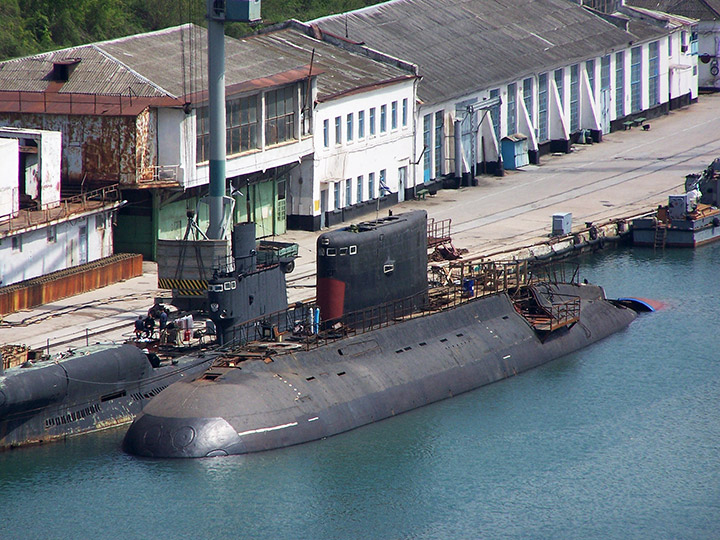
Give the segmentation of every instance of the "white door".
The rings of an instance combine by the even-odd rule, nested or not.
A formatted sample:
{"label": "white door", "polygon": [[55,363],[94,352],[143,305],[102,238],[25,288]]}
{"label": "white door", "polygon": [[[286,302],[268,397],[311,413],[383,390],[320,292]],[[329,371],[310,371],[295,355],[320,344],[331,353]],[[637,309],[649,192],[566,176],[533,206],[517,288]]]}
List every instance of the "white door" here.
{"label": "white door", "polygon": [[610,100],[610,88],[606,88],[601,90],[600,99],[600,107],[601,123],[602,133],[606,134],[610,132],[610,109],[611,105]]}
{"label": "white door", "polygon": [[327,211],[328,205],[328,190],[321,190],[320,209],[320,229],[325,228],[326,224],[325,215]]}

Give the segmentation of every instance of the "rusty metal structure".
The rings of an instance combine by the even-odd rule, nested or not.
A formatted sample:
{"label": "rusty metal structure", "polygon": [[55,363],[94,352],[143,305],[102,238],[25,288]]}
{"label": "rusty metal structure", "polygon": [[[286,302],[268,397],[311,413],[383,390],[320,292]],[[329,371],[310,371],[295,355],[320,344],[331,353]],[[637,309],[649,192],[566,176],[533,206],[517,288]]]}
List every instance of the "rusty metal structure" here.
{"label": "rusty metal structure", "polygon": [[0,346],[0,372],[14,366],[18,366],[24,363],[32,356],[34,356],[34,352],[28,347],[24,345],[5,344]]}
{"label": "rusty metal structure", "polygon": [[90,210],[96,210],[120,202],[121,196],[117,185],[113,185],[66,198],[54,205],[45,205],[38,208],[28,208],[0,216],[0,237],[22,228],[30,227],[68,218],[73,215]]}
{"label": "rusty metal structure", "polygon": [[142,256],[137,254],[116,254],[116,255],[19,283],[0,288],[0,315],[11,313],[19,310],[26,309],[99,288],[113,283],[142,275]]}

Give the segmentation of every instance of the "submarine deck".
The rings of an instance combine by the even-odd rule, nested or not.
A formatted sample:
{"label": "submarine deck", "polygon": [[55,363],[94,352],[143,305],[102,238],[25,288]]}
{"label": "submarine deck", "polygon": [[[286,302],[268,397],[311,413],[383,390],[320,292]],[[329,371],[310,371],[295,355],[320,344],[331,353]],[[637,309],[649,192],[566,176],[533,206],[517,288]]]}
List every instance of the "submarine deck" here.
{"label": "submarine deck", "polygon": [[[538,334],[541,338],[561,328],[571,326],[579,321],[581,299],[575,295],[543,292],[543,286],[551,282],[541,280],[531,274],[527,261],[511,261],[507,262],[462,260],[430,267],[431,281],[436,285],[424,293],[344,315],[342,318],[323,322],[322,329],[307,323],[309,309],[316,309],[314,304],[297,304],[286,309],[234,326],[232,342],[222,348],[224,352],[214,363],[214,367],[235,367],[247,360],[262,360],[269,362],[276,356],[321,347],[333,342],[388,326],[451,309],[483,297],[504,292],[508,293],[516,310]],[[210,372],[205,376],[212,379],[214,375]]]}

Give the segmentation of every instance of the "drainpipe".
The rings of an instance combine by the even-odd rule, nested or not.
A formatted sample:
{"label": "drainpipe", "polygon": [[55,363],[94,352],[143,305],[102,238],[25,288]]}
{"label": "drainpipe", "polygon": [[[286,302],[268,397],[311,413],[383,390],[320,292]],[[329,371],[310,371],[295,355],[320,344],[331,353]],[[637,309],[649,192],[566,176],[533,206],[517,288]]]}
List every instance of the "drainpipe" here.
{"label": "drainpipe", "polygon": [[413,82],[412,105],[413,110],[412,115],[412,135],[413,133],[412,142],[412,164],[413,186],[413,198],[417,197],[417,169],[419,161],[417,157],[417,128],[418,108],[416,96],[417,96],[417,92],[418,78],[416,77]]}

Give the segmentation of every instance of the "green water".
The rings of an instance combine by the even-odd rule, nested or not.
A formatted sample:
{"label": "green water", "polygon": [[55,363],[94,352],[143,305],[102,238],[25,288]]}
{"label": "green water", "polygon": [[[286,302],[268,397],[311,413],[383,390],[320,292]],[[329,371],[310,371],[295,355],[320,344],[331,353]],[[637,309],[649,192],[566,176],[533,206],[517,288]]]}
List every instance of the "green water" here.
{"label": "green water", "polygon": [[720,245],[689,251],[620,250],[581,259],[581,276],[605,286],[609,297],[638,296],[662,301],[666,307],[657,313],[642,315],[626,330],[580,352],[509,380],[321,442],[261,454],[189,461],[146,460],[124,455],[118,448],[123,433],[115,430],[62,443],[0,454],[0,539],[141,538],[285,539],[584,538],[712,539],[720,537],[720,351],[718,274]]}

